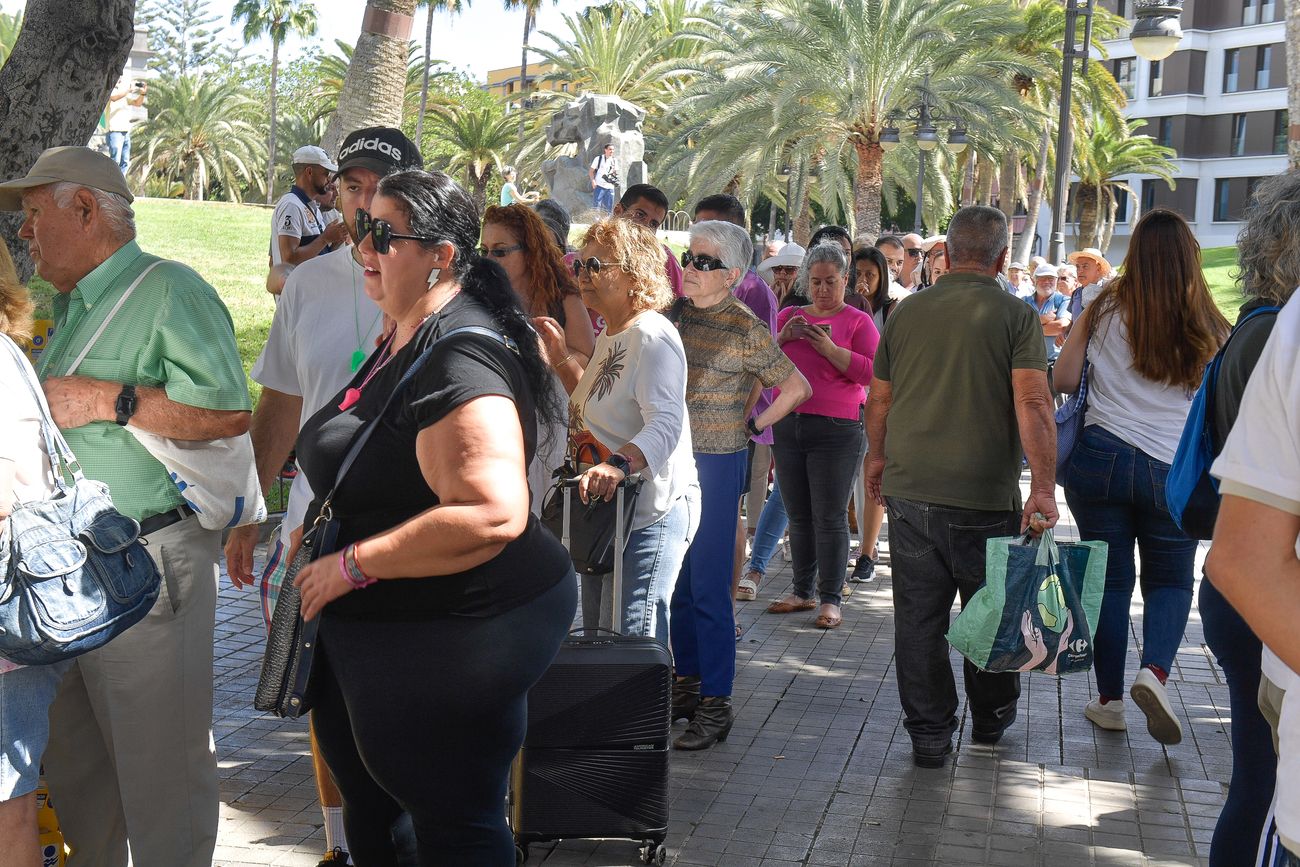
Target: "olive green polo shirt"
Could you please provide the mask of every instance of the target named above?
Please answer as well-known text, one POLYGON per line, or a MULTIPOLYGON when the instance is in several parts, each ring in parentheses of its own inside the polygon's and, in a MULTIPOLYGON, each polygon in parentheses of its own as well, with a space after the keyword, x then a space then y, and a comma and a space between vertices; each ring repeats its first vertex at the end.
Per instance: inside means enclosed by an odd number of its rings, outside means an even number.
MULTIPOLYGON (((251 403, 229 313, 214 288, 187 266, 165 260, 142 280, 74 373, 116 383, 162 388, 174 402, 212 410, 249 411, 251 403)), ((165 468, 124 428, 112 422, 96 422, 63 432, 87 476, 106 483, 118 510, 138 520, 180 506, 184 501, 165 468)), ((131 283, 159 257, 143 253, 136 242, 131 240, 77 283, 72 291, 54 299, 55 332, 38 364, 41 379, 63 376, 131 283)))
POLYGON ((1032 307, 1004 290, 994 278, 968 273, 951 273, 900 303, 890 315, 875 357, 874 378, 891 383, 892 403, 887 419, 883 494, 967 510, 1017 511, 1022 507, 1019 485, 1022 455, 1012 384, 1013 369, 1046 370, 1046 354, 1039 317, 1032 307))

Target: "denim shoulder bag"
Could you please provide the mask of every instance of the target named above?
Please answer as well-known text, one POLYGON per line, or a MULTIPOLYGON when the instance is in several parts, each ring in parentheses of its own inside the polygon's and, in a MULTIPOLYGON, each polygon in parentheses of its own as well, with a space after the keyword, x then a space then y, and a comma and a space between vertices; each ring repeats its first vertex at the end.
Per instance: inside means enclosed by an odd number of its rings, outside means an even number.
POLYGON ((1082 435, 1087 404, 1090 363, 1086 357, 1091 338, 1091 331, 1085 349, 1079 387, 1055 413, 1055 418, 1057 429, 1057 446, 1056 477, 1058 484, 1063 483, 1064 474, 1075 446, 1082 435))
POLYGON ((324 498, 318 516, 302 540, 299 548, 288 568, 273 614, 261 671, 253 700, 254 709, 286 718, 296 718, 310 710, 309 681, 320 617, 305 622, 301 615, 301 596, 294 582, 299 572, 309 563, 326 554, 335 552, 340 521, 333 515, 332 502, 341 484, 371 436, 381 423, 394 402, 424 365, 437 344, 455 335, 472 334, 490 338, 518 354, 518 349, 513 340, 483 326, 463 326, 437 338, 417 357, 396 385, 378 414, 357 435, 341 463, 331 490, 324 498))
POLYGON ((0 657, 25 665, 53 664, 101 647, 147 615, 160 592, 161 577, 140 536, 139 522, 116 511, 106 484, 85 477, 68 444, 53 421, 45 397, 26 358, 13 341, 6 337, 1 340, 12 363, 18 366, 41 413, 41 431, 56 490, 45 499, 19 503, 0 525, 0 657))

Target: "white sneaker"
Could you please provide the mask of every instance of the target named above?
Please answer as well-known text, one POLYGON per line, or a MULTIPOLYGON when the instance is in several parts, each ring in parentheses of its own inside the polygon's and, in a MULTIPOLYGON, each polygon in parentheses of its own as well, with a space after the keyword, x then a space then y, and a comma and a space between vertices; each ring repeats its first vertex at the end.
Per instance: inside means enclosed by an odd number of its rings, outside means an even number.
POLYGON ((1085 706, 1084 715, 1097 726, 1108 731, 1126 731, 1126 726, 1123 701, 1111 701, 1104 705, 1101 704, 1099 699, 1093 699, 1085 706))
POLYGON ((1180 743, 1182 739, 1182 728, 1169 701, 1167 689, 1149 668, 1143 667, 1139 672, 1129 694, 1146 716, 1148 732, 1157 741, 1166 745, 1172 745, 1180 743))

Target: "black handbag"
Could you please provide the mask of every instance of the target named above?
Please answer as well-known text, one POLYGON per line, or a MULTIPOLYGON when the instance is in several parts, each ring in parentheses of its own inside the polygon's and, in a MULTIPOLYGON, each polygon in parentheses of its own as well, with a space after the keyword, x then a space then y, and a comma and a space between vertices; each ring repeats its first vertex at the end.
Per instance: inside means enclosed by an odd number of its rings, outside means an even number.
POLYGON ((437 343, 459 334, 474 334, 491 338, 517 353, 518 349, 512 340, 488 328, 480 326, 463 326, 435 339, 410 366, 373 420, 357 435, 339 468, 334 484, 287 571, 273 615, 262 667, 253 702, 255 709, 284 718, 297 718, 311 709, 310 676, 320 617, 305 622, 301 616, 301 596, 293 582, 303 567, 322 556, 336 552, 340 520, 334 516, 331 505, 338 489, 368 440, 380 424, 394 401, 424 365, 437 343))
POLYGON ((571 510, 566 509, 565 487, 572 487, 580 473, 581 448, 553 474, 557 481, 548 493, 542 509, 541 522, 568 548, 576 571, 588 575, 605 575, 614 572, 616 520, 622 519, 624 539, 630 533, 637 502, 644 481, 638 474, 625 479, 621 486, 622 497, 607 501, 593 496, 586 505, 579 504, 571 510), (618 510, 621 498, 622 515, 618 510))

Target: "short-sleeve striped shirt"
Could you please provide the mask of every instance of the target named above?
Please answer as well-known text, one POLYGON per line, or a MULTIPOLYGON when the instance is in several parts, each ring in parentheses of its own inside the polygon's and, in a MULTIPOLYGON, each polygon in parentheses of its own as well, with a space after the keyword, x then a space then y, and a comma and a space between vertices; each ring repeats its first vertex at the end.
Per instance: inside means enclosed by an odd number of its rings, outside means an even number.
MULTIPOLYGON (((214 288, 187 266, 143 253, 135 241, 130 241, 78 282, 72 291, 54 299, 55 332, 38 365, 42 380, 63 376, 131 283, 152 263, 162 261, 141 282, 78 367, 74 374, 117 383, 163 388, 171 401, 212 410, 249 411, 251 404, 229 314, 214 288)), ((131 433, 113 422, 96 422, 63 432, 87 475, 108 484, 117 509, 137 520, 181 506, 183 499, 164 467, 145 450, 131 433)))
POLYGON ((777 345, 767 323, 762 322, 730 293, 722 302, 707 308, 684 306, 678 324, 687 359, 688 375, 686 394, 694 451, 707 454, 729 454, 746 448, 749 438, 744 410, 756 378, 766 389, 777 385, 797 369, 777 345))

